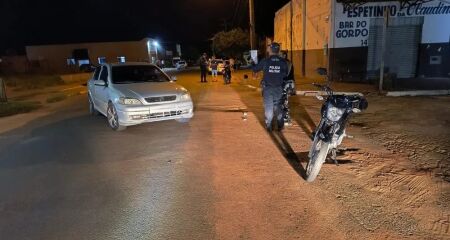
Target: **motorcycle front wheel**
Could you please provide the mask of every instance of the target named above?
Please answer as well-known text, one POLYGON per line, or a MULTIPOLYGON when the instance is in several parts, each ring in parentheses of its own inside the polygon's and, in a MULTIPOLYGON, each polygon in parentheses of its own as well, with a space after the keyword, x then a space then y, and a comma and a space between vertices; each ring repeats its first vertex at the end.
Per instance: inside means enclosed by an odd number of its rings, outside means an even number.
POLYGON ((306 181, 308 182, 312 182, 315 180, 319 173, 323 164, 325 161, 328 154, 330 144, 321 140, 317 139, 317 135, 315 140, 314 140, 312 148, 310 154, 310 159, 307 165, 306 170, 306 181))

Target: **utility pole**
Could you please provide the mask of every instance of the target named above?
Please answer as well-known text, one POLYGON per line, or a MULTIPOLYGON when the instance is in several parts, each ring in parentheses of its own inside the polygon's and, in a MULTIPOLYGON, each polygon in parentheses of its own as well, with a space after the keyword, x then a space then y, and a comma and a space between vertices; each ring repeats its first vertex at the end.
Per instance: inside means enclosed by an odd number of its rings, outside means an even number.
POLYGON ((385 74, 384 70, 385 66, 386 49, 387 41, 388 35, 387 37, 388 30, 390 7, 385 7, 384 10, 384 18, 382 34, 382 39, 381 54, 380 67, 379 92, 383 92, 384 73, 385 74))
POLYGON ((302 43, 303 47, 302 50, 302 76, 305 77, 306 75, 306 25, 307 27, 306 22, 307 18, 306 13, 307 15, 306 6, 306 0, 303 0, 302 5, 302 43))
POLYGON ((255 19, 254 4, 254 0, 249 0, 249 7, 250 25, 250 44, 251 50, 256 50, 257 46, 256 45, 256 40, 255 23, 255 19))
POLYGON ((291 1, 290 4, 290 50, 289 48, 290 56, 290 61, 293 61, 293 30, 293 1, 291 1))

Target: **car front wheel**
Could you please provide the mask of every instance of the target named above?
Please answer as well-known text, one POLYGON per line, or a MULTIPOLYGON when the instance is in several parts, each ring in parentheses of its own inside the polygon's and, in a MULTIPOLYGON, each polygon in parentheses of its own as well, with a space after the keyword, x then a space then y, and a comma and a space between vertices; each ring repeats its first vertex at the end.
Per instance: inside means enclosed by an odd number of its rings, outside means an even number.
POLYGON ((176 119, 176 121, 180 123, 184 123, 185 124, 190 122, 190 118, 179 118, 181 119, 176 119))
POLYGON ((110 102, 108 105, 107 114, 107 118, 109 126, 115 131, 121 131, 126 129, 126 126, 124 126, 120 125, 118 115, 115 106, 110 102))

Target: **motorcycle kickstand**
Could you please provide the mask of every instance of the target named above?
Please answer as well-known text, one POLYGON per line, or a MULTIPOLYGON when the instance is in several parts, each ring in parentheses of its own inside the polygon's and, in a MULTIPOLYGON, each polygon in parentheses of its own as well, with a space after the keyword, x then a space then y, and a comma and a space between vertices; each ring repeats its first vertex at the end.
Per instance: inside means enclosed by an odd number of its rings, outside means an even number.
POLYGON ((337 166, 339 166, 339 164, 337 160, 337 150, 335 149, 333 149, 331 153, 332 153, 332 156, 331 157, 334 162, 336 165, 337 166))

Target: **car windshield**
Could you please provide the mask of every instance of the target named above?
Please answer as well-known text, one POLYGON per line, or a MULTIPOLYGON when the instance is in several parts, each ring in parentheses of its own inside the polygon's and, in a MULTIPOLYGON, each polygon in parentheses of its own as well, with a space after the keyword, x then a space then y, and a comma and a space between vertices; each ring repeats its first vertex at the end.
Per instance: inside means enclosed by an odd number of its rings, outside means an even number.
POLYGON ((140 83, 145 82, 166 82, 171 81, 161 70, 154 66, 146 65, 141 66, 114 66, 112 69, 112 82, 115 84, 140 83))

